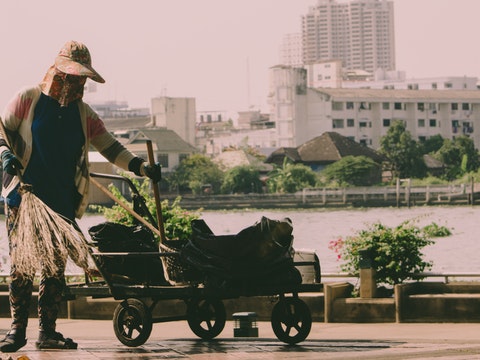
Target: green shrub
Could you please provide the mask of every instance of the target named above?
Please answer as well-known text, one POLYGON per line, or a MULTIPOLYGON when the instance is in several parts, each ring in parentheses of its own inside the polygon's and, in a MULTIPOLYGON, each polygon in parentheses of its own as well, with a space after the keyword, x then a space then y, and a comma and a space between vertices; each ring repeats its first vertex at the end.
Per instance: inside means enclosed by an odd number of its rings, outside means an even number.
POLYGON ((431 269, 433 263, 423 260, 422 248, 434 243, 430 238, 432 233, 419 228, 410 221, 406 221, 396 227, 391 228, 378 223, 371 224, 368 229, 359 231, 354 236, 349 236, 344 239, 340 238, 330 242, 329 248, 337 253, 337 259, 344 262, 341 266, 341 270, 357 276, 359 275, 361 256, 361 250, 369 250, 373 266, 376 271, 377 284, 393 285, 399 284, 409 279, 419 279, 418 274, 431 269))
MULTIPOLYGON (((201 210, 191 212, 184 209, 180 206, 181 197, 177 197, 171 204, 168 200, 161 201, 162 217, 164 225, 165 234, 168 239, 188 239, 191 234, 191 221, 199 218, 199 213, 201 210)), ((126 210, 118 204, 115 204, 111 207, 95 205, 91 206, 92 209, 103 214, 108 221, 123 224, 129 226, 135 224, 136 219, 126 210)), ((150 213, 156 218, 156 207, 155 200, 151 193, 149 180, 145 180, 140 184, 138 180, 127 175, 137 188, 140 194, 145 200, 150 213)), ((126 199, 117 187, 111 184, 107 187, 115 196, 119 200, 128 205, 133 209, 133 204, 126 199)), ((147 217, 144 219, 148 221, 147 217)))

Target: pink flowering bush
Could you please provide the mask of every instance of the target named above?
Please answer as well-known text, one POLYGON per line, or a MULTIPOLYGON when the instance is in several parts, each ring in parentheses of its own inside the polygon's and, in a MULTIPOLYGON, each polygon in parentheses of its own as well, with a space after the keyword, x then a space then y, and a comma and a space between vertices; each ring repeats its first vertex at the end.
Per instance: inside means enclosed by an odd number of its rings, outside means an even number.
POLYGON ((359 231, 355 235, 330 241, 329 248, 337 255, 337 260, 342 261, 341 270, 348 273, 358 276, 360 267, 361 255, 361 250, 368 250, 371 255, 373 267, 376 271, 377 283, 392 285, 401 283, 409 279, 420 279, 419 274, 432 268, 432 262, 423 260, 422 248, 432 244, 431 235, 414 225, 409 220, 396 227, 391 228, 378 223, 371 224, 368 229, 359 231))

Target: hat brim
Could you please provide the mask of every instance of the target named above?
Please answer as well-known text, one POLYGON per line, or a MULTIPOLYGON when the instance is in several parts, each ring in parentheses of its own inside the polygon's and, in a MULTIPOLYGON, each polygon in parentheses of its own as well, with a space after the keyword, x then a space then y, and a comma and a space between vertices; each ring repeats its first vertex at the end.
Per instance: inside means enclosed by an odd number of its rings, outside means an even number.
POLYGON ((84 65, 61 56, 58 56, 55 61, 55 67, 62 72, 67 74, 79 76, 85 76, 99 83, 105 83, 105 81, 101 75, 90 66, 84 65))

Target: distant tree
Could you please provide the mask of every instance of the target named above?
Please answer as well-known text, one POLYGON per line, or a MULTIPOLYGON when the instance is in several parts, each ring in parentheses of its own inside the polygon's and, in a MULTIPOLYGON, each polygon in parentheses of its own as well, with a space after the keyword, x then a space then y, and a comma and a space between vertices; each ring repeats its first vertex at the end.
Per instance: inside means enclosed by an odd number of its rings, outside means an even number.
POLYGON ((478 170, 480 165, 479 156, 479 152, 475 147, 472 139, 466 136, 459 136, 452 140, 448 139, 445 140, 442 147, 435 153, 435 157, 441 161, 446 165, 446 179, 451 180, 461 176, 469 172, 473 172, 478 170))
POLYGON ((421 150, 423 154, 429 154, 437 152, 443 145, 444 141, 444 138, 439 134, 430 137, 423 142, 421 144, 421 150))
POLYGON ((201 193, 203 186, 207 184, 211 186, 213 192, 219 192, 223 179, 223 173, 217 165, 209 157, 199 154, 193 154, 182 161, 174 171, 168 178, 169 185, 171 190, 185 191, 190 190, 195 194, 201 193))
POLYGON ((285 159, 282 167, 276 166, 268 175, 267 186, 270 192, 277 193, 293 193, 304 188, 314 187, 317 183, 317 174, 310 168, 302 164, 294 164, 290 163, 285 159))
POLYGON ((226 171, 221 188, 221 193, 257 193, 262 191, 262 183, 260 180, 260 175, 258 170, 251 166, 238 166, 233 168, 226 171))
POLYGON ((372 185, 381 181, 381 166, 371 159, 365 156, 347 156, 328 166, 322 171, 322 175, 329 181, 336 180, 340 185, 344 184, 358 186, 365 186, 372 185))
POLYGON ((426 167, 421 149, 419 145, 412 137, 410 133, 406 129, 406 127, 403 121, 394 121, 390 127, 386 135, 381 138, 380 142, 381 146, 379 151, 386 156, 390 165, 390 169, 394 177, 407 178, 423 178, 426 174, 426 167))

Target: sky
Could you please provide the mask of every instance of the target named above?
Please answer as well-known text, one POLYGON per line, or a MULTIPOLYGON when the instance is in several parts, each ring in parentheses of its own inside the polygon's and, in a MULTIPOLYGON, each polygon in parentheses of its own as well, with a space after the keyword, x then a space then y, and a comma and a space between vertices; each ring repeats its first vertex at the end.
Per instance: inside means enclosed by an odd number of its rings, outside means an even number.
MULTIPOLYGON (((97 92, 86 94, 85 101, 127 101, 130 107, 150 107, 151 98, 161 96, 196 98, 196 111, 244 111, 250 108, 268 111, 267 103, 269 68, 279 63, 279 47, 285 34, 301 32, 301 18, 317 0, 84 0, 80 2, 67 0, 1 0, 0 7, 2 18, 0 25, 0 109, 4 108, 13 94, 22 87, 39 83, 65 41, 74 40, 82 42, 90 49, 94 68, 106 79, 106 84, 97 84, 97 92)), ((477 41, 480 0, 394 0, 395 18, 396 58, 397 70, 405 71, 408 78, 447 76, 461 76, 480 77, 480 47, 477 41)))

